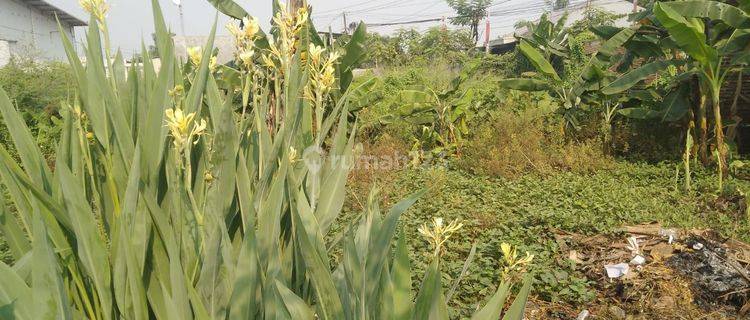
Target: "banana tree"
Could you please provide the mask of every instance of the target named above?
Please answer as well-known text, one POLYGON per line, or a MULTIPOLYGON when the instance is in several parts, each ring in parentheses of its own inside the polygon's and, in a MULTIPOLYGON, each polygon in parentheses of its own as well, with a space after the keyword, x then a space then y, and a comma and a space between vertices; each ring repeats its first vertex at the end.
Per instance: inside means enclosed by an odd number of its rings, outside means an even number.
POLYGON ((427 86, 423 86, 401 91, 397 95, 398 106, 396 110, 380 119, 380 122, 385 124, 403 121, 414 126, 417 132, 413 148, 417 150, 428 150, 434 153, 460 153, 461 144, 465 136, 470 133, 467 123, 476 111, 477 103, 474 98, 474 92, 471 88, 462 90, 462 85, 476 69, 477 63, 472 63, 464 68, 462 72, 452 80, 448 88, 441 90, 427 86))
POLYGON ((561 58, 568 57, 567 48, 569 36, 566 26, 568 15, 566 12, 557 22, 550 21, 548 13, 544 13, 540 18, 538 22, 524 21, 517 23, 516 28, 525 27, 527 31, 520 33, 516 33, 515 37, 524 40, 529 43, 534 47, 540 49, 547 59, 551 59, 553 55, 561 58))
MULTIPOLYGON (((580 112, 583 101, 600 100, 586 96, 595 92, 609 82, 612 78, 612 74, 609 69, 619 48, 635 34, 635 29, 626 28, 619 31, 614 35, 602 43, 598 51, 592 54, 588 61, 582 66, 578 68, 566 68, 566 72, 560 75, 553 65, 551 60, 547 58, 551 54, 545 54, 536 49, 532 44, 522 38, 517 49, 530 61, 536 70, 530 77, 501 80, 501 85, 506 88, 524 91, 546 91, 557 100, 559 106, 558 110, 570 126, 577 127, 576 113, 580 112)), ((616 107, 612 105, 610 110, 616 107)))
MULTIPOLYGON (((20 157, 20 163, 0 144, 0 180, 9 197, 0 199, 0 232, 8 241, 14 264, 0 263, 0 319, 308 319, 448 319, 447 300, 441 286, 442 244, 461 224, 426 226, 419 231, 436 247, 421 287, 414 291, 404 231, 398 232, 399 217, 425 193, 419 192, 393 206, 388 212, 380 212, 377 192, 372 192, 359 220, 350 225, 340 220, 357 132, 347 121, 348 97, 346 91, 338 101, 324 100, 332 112, 326 113, 321 126, 304 125, 313 117, 312 102, 305 97, 305 87, 316 78, 302 61, 299 47, 279 47, 272 66, 259 67, 259 87, 255 88, 256 104, 245 114, 235 112, 240 93, 220 90, 210 62, 215 28, 190 73, 183 73, 157 0, 152 0, 157 45, 163 63, 157 71, 146 54, 143 65, 126 67, 119 61, 108 67, 101 43, 102 22, 92 18, 87 32, 86 63, 82 63, 70 39, 61 32, 78 91, 74 102, 60 109, 64 120, 54 167, 50 167, 17 109, 0 88, 0 113, 20 157), (268 126, 270 105, 282 105, 285 113, 276 126, 268 126), (325 137, 326 145, 309 145, 312 131, 325 137), (336 222, 342 224, 344 231, 334 232, 336 222), (284 58, 288 69, 278 70, 284 58)), ((532 284, 527 280, 507 310, 512 282, 502 281, 473 319, 520 319, 532 284)), ((283 14, 274 27, 282 29, 275 41, 295 44, 300 29, 286 33, 308 17, 283 14)))
POLYGON ((750 31, 750 17, 741 9, 732 5, 716 1, 678 1, 674 2, 658 2, 653 5, 653 21, 659 23, 669 35, 668 40, 687 55, 687 61, 674 60, 670 61, 660 60, 646 64, 626 74, 602 91, 609 93, 623 92, 667 66, 686 64, 685 74, 681 78, 685 79, 694 75, 698 78, 700 90, 700 103, 698 108, 699 124, 701 132, 700 151, 702 159, 708 159, 706 138, 707 122, 703 116, 708 102, 712 106, 716 147, 719 172, 721 176, 726 174, 727 147, 724 138, 724 129, 721 110, 721 91, 729 74, 748 63, 747 55, 741 53, 747 49, 747 36, 750 31))

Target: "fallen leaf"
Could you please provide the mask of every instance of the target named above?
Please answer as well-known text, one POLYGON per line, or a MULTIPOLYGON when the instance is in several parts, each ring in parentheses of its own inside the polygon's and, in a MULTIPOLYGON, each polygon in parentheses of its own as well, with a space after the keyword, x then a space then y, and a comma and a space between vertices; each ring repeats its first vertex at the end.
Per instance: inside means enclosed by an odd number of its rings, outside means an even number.
POLYGON ((674 247, 671 245, 666 243, 662 243, 652 247, 651 250, 650 254, 652 258, 656 261, 662 261, 672 256, 674 251, 674 247))

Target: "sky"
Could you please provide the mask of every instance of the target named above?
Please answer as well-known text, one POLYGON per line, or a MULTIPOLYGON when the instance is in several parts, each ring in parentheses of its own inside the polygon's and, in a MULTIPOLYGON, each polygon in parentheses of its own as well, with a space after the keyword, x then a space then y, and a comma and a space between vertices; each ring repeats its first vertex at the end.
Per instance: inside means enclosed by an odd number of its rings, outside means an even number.
MULTIPOLYGON (((369 24, 389 23, 449 17, 455 14, 444 0, 307 0, 313 8, 312 18, 318 30, 343 31, 343 17, 346 12, 347 22, 362 21, 369 24)), ((108 18, 113 46, 119 47, 126 56, 140 52, 142 39, 148 45, 152 43, 153 21, 150 0, 107 0, 111 7, 108 18)), ((513 32, 513 25, 520 20, 536 20, 547 8, 544 0, 494 0, 490 8, 491 40, 513 32)), ((216 17, 216 10, 205 0, 182 0, 186 35, 208 35, 216 17)), ((266 31, 271 17, 271 0, 236 0, 246 11, 258 18, 266 31)), ((159 0, 168 24, 174 33, 182 35, 179 10, 170 0, 159 0)), ((370 27, 369 31, 388 34, 401 28, 413 28, 417 30, 425 30, 430 27, 440 25, 441 21, 428 23, 381 27, 370 27)), ((79 17, 85 17, 76 0, 46 0, 51 3, 79 17)), ((219 14, 217 30, 219 34, 227 34, 225 27, 229 19, 219 14)), ((82 30, 78 30, 78 42, 82 39, 82 30)), ((573 0, 572 4, 586 0, 573 0)), ((481 29, 484 33, 484 23, 481 29)))

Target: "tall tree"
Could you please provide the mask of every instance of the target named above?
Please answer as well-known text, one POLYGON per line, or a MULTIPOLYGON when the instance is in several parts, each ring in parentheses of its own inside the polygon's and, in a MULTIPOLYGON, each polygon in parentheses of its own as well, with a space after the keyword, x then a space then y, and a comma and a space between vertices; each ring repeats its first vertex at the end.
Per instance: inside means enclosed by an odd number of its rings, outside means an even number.
POLYGON ((479 33, 478 29, 480 21, 487 15, 487 10, 492 1, 493 0, 446 0, 449 6, 456 11, 457 16, 451 19, 451 22, 455 24, 470 27, 472 37, 476 43, 479 39, 479 33))

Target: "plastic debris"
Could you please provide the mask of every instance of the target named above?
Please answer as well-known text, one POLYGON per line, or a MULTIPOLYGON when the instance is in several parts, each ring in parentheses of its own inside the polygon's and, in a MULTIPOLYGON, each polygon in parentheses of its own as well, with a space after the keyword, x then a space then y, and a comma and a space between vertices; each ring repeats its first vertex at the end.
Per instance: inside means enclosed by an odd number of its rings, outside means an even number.
POLYGON ((698 242, 697 242, 691 247, 695 250, 701 250, 705 247, 704 246, 702 243, 698 242))
POLYGON ((624 276, 628 274, 630 270, 629 264, 625 263, 619 263, 621 264, 609 265, 605 265, 606 273, 607 271, 607 276, 612 279, 619 278, 624 276))
POLYGON ((663 237, 667 237, 668 239, 668 243, 671 244, 673 243, 676 238, 677 232, 673 229, 662 229, 659 231, 659 235, 663 237))
POLYGON ((576 319, 577 320, 583 320, 587 319, 590 315, 590 312, 588 310, 584 310, 580 312, 576 319))
POLYGON ((627 240, 628 244, 626 245, 626 249, 630 250, 631 252, 634 256, 639 255, 641 255, 641 250, 638 241, 639 240, 635 237, 629 237, 627 240))
POLYGON ((636 255, 630 262, 630 264, 638 266, 645 264, 646 260, 642 255, 636 255))

